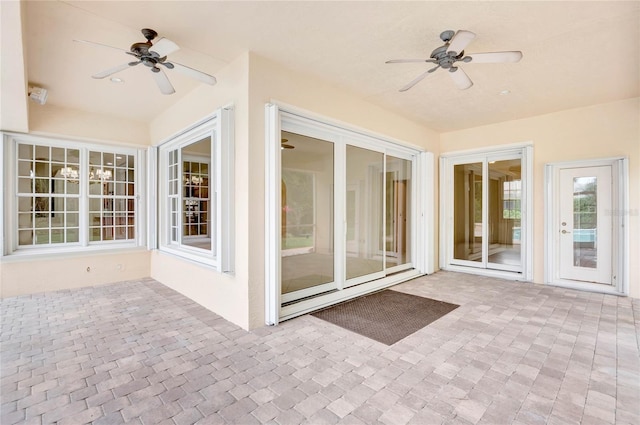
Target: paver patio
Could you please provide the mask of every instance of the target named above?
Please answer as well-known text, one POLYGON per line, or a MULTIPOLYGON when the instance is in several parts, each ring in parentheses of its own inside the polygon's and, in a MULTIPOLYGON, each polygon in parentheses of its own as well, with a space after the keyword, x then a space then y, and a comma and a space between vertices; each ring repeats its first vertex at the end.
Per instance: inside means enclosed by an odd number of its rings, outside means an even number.
POLYGON ((397 285, 393 289, 461 305, 458 309, 390 347, 308 315, 273 326, 247 332, 152 279, 2 299, 0 424, 114 424, 125 423, 338 424, 640 424, 640 300, 448 272, 440 272, 397 285))

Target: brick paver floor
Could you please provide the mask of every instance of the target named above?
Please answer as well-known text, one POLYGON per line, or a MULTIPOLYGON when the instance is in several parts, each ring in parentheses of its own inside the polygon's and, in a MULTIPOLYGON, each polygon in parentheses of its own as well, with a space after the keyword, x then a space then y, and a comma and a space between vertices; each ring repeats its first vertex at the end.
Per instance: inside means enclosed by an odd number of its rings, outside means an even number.
POLYGON ((339 424, 640 424, 640 300, 446 272, 441 272, 398 285, 393 289, 461 305, 458 309, 390 347, 308 315, 248 333, 152 279, 2 299, 0 419, 1 424, 115 424, 124 423, 339 424))

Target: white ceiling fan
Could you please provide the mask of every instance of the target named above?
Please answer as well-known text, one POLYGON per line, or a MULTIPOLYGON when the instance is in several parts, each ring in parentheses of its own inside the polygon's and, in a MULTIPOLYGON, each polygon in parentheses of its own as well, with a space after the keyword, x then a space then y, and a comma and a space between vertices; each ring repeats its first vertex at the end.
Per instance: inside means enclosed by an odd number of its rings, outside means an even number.
POLYGON ((429 74, 435 71, 439 68, 447 69, 455 85, 460 89, 467 89, 471 87, 473 83, 465 72, 455 64, 459 61, 466 63, 499 63, 518 62, 523 56, 521 51, 510 51, 478 53, 470 54, 465 56, 464 48, 477 36, 472 32, 464 30, 455 31, 448 30, 440 33, 440 38, 446 44, 433 50, 429 59, 396 59, 387 61, 386 63, 418 63, 423 62, 436 64, 436 66, 423 73, 403 87, 399 91, 406 91, 421 81, 429 74))
POLYGON ((103 44, 84 40, 74 40, 74 41, 117 50, 121 51, 129 55, 134 56, 137 60, 122 64, 92 75, 92 78, 98 79, 102 79, 134 66, 141 64, 141 63, 150 68, 155 81, 162 94, 168 95, 175 93, 175 89, 165 73, 158 65, 160 65, 168 69, 177 71, 189 77, 193 78, 210 85, 216 84, 216 78, 206 73, 172 61, 167 61, 168 55, 180 49, 179 46, 170 40, 162 37, 153 42, 157 36, 157 32, 151 29, 147 28, 140 30, 147 41, 132 44, 129 51, 103 44))

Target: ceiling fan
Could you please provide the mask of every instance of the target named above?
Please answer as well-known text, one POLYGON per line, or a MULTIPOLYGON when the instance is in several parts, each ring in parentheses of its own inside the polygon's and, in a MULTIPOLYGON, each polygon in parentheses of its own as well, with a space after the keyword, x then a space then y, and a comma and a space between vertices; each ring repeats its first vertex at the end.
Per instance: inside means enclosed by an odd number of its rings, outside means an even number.
POLYGON ((421 81, 429 74, 440 68, 447 69, 455 85, 460 89, 467 89, 471 87, 473 83, 464 71, 454 64, 459 61, 466 63, 497 63, 518 62, 523 56, 521 51, 511 51, 495 52, 477 53, 465 55, 464 49, 476 36, 473 32, 462 30, 455 32, 451 30, 445 30, 440 35, 441 40, 446 44, 433 50, 429 59, 396 59, 387 61, 386 63, 418 63, 423 62, 436 64, 436 66, 423 73, 403 87, 399 91, 406 91, 421 81))
POLYGON ((175 89, 162 69, 158 65, 176 71, 210 85, 216 84, 216 78, 203 72, 172 61, 167 61, 168 55, 180 49, 179 46, 170 40, 162 37, 153 42, 159 34, 151 29, 146 28, 141 30, 142 34, 146 38, 146 42, 138 42, 131 45, 129 51, 115 47, 94 42, 82 40, 73 40, 75 41, 118 50, 135 57, 136 60, 122 64, 98 73, 92 75, 92 78, 98 79, 102 79, 129 68, 142 64, 150 68, 155 81, 162 94, 169 95, 175 93, 175 89))
POLYGON ((281 138, 281 149, 295 149, 295 147, 294 146, 287 143, 288 141, 288 139, 281 138))

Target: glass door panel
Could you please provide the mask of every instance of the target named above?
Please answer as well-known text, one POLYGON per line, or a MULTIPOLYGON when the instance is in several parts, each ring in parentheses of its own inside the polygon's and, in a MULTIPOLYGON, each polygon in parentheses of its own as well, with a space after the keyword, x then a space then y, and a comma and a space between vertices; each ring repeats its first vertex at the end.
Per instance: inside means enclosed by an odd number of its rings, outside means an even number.
POLYGON ((488 262, 498 266, 521 266, 521 208, 522 194, 521 159, 508 159, 510 160, 488 161, 489 176, 488 211, 488 262))
POLYGON ((390 156, 386 156, 385 205, 384 235, 380 238, 380 250, 385 253, 386 269, 406 264, 411 262, 411 219, 410 215, 411 207, 410 203, 411 197, 411 161, 390 156))
POLYGON ((346 188, 348 213, 345 218, 347 239, 346 266, 346 276, 347 280, 382 272, 384 268, 384 256, 379 253, 379 239, 384 236, 384 227, 380 225, 384 219, 384 165, 384 153, 348 145, 346 149, 346 188), (357 235, 357 240, 353 242, 353 235, 357 235))
POLYGON ((453 225, 453 238, 454 242, 453 259, 460 260, 482 262, 483 230, 483 165, 480 161, 475 163, 459 164, 454 166, 453 212, 454 216, 453 225))
POLYGON ((334 159, 334 146, 331 142, 282 131, 281 165, 281 197, 282 203, 281 224, 281 291, 285 302, 322 293, 336 288, 334 281, 333 211, 334 159))

